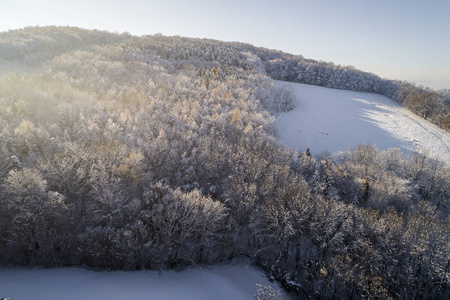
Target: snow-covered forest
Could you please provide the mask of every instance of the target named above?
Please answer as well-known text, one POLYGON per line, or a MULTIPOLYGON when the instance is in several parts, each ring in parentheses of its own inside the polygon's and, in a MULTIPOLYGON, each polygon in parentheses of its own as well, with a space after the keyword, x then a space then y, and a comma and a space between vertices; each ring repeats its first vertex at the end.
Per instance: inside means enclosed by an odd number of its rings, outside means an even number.
POLYGON ((278 142, 274 114, 292 110, 295 98, 291 87, 275 85, 273 79, 306 83, 335 88, 380 93, 392 98, 443 129, 450 130, 448 91, 434 91, 403 82, 384 79, 358 70, 243 44, 157 35, 140 37, 67 27, 37 27, 0 33, 0 219, 0 262, 5 265, 74 266, 120 270, 180 268, 192 265, 217 263, 243 256, 249 257, 288 289, 320 298, 424 298, 447 299, 450 295, 450 166, 418 152, 405 156, 397 148, 380 152, 373 145, 364 144, 342 153, 319 158, 284 147, 278 142))

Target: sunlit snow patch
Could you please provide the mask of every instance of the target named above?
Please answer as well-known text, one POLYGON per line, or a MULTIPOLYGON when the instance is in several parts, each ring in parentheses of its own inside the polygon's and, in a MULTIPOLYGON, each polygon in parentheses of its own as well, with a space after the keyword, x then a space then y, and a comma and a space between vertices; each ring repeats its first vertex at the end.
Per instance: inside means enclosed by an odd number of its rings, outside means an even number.
POLYGON ((374 144, 380 150, 385 150, 389 148, 399 148, 406 154, 421 148, 428 152, 431 157, 435 157, 444 162, 450 163, 450 134, 416 115, 389 98, 377 94, 340 90, 296 83, 289 83, 278 81, 277 84, 291 84, 297 98, 295 109, 291 111, 278 116, 276 120, 279 131, 279 136, 282 143, 290 147, 295 148, 302 152, 308 147, 313 155, 328 152, 333 153, 346 150, 359 144, 368 143, 374 144))

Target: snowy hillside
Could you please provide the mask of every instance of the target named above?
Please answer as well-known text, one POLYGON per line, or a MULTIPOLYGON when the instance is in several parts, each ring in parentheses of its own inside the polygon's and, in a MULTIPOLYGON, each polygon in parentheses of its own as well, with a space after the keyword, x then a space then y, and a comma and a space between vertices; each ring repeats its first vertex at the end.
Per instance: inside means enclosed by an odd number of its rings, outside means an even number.
POLYGON ((394 101, 384 96, 376 94, 333 89, 303 84, 278 81, 279 85, 287 84, 291 85, 297 98, 295 109, 278 117, 276 121, 278 126, 280 139, 286 145, 304 152, 308 146, 314 156, 322 152, 339 152, 363 143, 372 143, 380 150, 385 150, 389 148, 399 148, 406 154, 421 148, 425 149, 431 157, 436 157, 445 162, 450 163, 450 135, 436 126, 414 114, 394 101))
POLYGON ((409 153, 417 146, 427 147, 432 155, 449 162, 449 136, 381 95, 360 92, 380 93, 399 103, 407 103, 409 109, 450 130, 449 108, 438 94, 404 82, 383 79, 373 74, 239 43, 156 35, 142 37, 65 27, 36 27, 0 34, 0 64, 21 73, 0 76, 0 266, 61 267, 55 270, 0 268, 0 298, 23 299, 254 299, 257 283, 268 284, 261 272, 242 265, 192 269, 188 267, 227 263, 230 257, 256 258, 268 275, 305 298, 450 299, 449 263, 450 168, 419 153, 404 158, 399 150, 380 152, 368 144, 326 159, 315 158, 323 151, 336 152, 368 141, 382 150, 395 146, 409 153), (273 78, 337 88, 334 90, 292 83, 293 89, 273 84, 273 78), (283 142, 302 151, 309 145, 313 156, 299 155, 287 150, 274 134, 279 130, 283 142), (159 276, 157 269, 171 270, 188 269, 183 272, 168 271, 159 276), (84 267, 97 272, 62 267, 84 267), (297 108, 283 115, 296 101, 297 108), (131 272, 99 272, 104 270, 131 272), (280 114, 276 125, 274 115, 280 114))
MULTIPOLYGON (((100 299, 123 300, 156 299, 160 300, 193 299, 197 300, 208 299, 253 299, 257 291, 257 284, 268 285, 277 290, 281 289, 276 284, 270 283, 263 273, 249 266, 241 265, 228 265, 201 269, 191 269, 183 272, 169 271, 163 271, 161 275, 156 271, 114 272, 96 272, 73 268, 51 269, 0 269, 0 297, 6 297, 10 299, 64 299, 68 300, 75 299, 100 299)), ((289 299, 287 295, 283 294, 283 299, 289 299)))

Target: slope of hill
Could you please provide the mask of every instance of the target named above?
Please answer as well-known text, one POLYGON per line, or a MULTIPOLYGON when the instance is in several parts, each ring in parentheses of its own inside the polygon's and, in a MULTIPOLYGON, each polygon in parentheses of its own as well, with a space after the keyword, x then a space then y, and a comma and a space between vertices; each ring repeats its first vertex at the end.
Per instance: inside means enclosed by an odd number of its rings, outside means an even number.
MULTIPOLYGON (((341 90, 296 83, 289 83, 297 98, 296 107, 291 111, 279 115, 276 120, 279 130, 279 137, 284 144, 304 152, 308 146, 313 154, 318 154, 322 152, 334 152, 343 151, 362 143, 372 143, 380 150, 386 150, 390 148, 400 148, 405 155, 417 150, 428 152, 431 157, 435 157, 450 164, 450 134, 413 113, 387 97, 377 94, 341 90)), ((287 82, 277 81, 280 86, 287 82)))
MULTIPOLYGON (((292 290, 316 298, 450 298, 449 263, 450 168, 420 153, 405 156, 397 150, 380 152, 369 144, 322 160, 284 147, 274 135, 277 130, 273 114, 292 110, 295 94, 289 87, 276 87, 273 78, 352 90, 383 93, 400 103, 426 99, 429 95, 411 85, 383 80, 372 74, 245 45, 187 38, 155 36, 136 37, 69 28, 32 28, 0 34, 0 66, 27 66, 22 74, 11 74, 0 78, 0 263, 7 265, 59 267, 80 266, 111 270, 169 269, 226 262, 235 257, 250 257, 270 275, 292 290)), ((358 117, 382 124, 378 114, 389 110, 381 104, 374 110, 365 97, 351 96, 349 110, 360 109, 358 117)), ((431 95, 431 108, 440 108, 429 119, 438 124, 447 113, 442 100, 431 95)), ((323 108, 321 114, 334 115, 323 108)), ((361 127, 356 118, 351 123, 361 127)))

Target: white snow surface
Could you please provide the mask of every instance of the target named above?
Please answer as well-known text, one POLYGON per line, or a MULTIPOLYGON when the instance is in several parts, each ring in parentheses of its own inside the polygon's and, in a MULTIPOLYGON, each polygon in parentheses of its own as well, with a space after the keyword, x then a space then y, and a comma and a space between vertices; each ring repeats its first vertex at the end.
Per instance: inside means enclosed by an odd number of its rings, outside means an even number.
POLYGON ((256 284, 269 285, 282 293, 284 299, 291 299, 275 283, 271 283, 262 271, 245 264, 230 264, 204 268, 194 268, 183 271, 162 271, 161 275, 156 271, 99 272, 76 268, 42 269, 0 268, 0 298, 6 297, 12 300, 40 299, 51 300, 63 299, 68 300, 90 299, 129 300, 149 299, 162 300, 193 299, 197 300, 216 299, 221 300, 238 299, 255 299, 257 288, 256 284))
POLYGON ((276 81, 277 85, 291 85, 296 96, 295 108, 291 111, 279 115, 276 120, 279 132, 279 138, 284 145, 302 152, 309 146, 312 155, 318 155, 324 153, 334 153, 347 150, 360 144, 369 143, 373 144, 381 151, 391 148, 400 148, 405 155, 418 150, 427 152, 429 156, 450 164, 450 134, 431 123, 416 115, 396 102, 382 95, 377 94, 334 89, 310 85, 280 81, 276 81))

